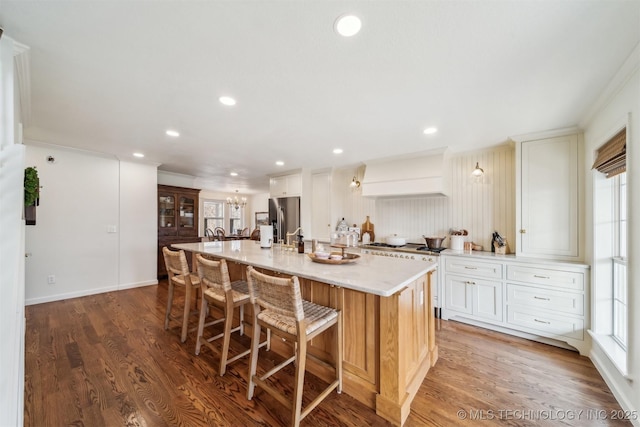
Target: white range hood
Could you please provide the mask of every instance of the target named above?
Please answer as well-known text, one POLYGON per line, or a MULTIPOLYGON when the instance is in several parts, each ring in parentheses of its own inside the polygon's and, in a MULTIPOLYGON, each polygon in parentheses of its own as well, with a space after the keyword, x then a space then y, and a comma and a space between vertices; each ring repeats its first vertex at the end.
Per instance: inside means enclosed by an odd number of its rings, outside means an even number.
POLYGON ((436 151, 417 153, 394 158, 380 159, 367 162, 362 185, 362 195, 367 197, 431 196, 438 197, 448 196, 448 186, 446 181, 444 168, 445 164, 445 149, 436 151))

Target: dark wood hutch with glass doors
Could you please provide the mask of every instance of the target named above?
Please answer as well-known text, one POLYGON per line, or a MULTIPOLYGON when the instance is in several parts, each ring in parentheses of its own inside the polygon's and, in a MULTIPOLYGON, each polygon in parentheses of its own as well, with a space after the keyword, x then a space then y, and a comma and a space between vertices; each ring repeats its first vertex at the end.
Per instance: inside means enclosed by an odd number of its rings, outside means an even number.
MULTIPOLYGON (((186 243, 199 242, 198 229, 199 189, 194 189, 164 185, 158 185, 157 198, 158 196, 158 255, 157 270, 159 278, 166 276, 167 273, 162 252, 162 247, 177 243, 186 243)), ((189 263, 191 268, 191 257, 187 257, 189 263)))

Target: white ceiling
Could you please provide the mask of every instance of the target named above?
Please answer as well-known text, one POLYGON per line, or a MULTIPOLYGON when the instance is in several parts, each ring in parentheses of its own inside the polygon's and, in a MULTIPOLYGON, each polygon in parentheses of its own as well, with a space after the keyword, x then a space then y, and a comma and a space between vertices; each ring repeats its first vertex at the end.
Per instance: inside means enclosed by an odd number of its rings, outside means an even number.
POLYGON ((293 169, 351 166, 373 159, 449 146, 453 152, 472 150, 503 143, 509 136, 578 125, 640 39, 640 0, 558 1, 274 1, 12 1, 0 0, 0 25, 8 36, 30 47, 31 113, 23 131, 26 139, 102 152, 129 160, 135 150, 145 153, 145 161, 160 163, 161 170, 203 177, 220 191, 265 191, 268 187, 267 175, 293 169), (339 37, 332 29, 337 16, 347 13, 357 14, 363 23, 361 32, 352 38, 339 37), (239 101, 235 107, 224 107, 217 100, 220 95, 231 95, 239 101), (163 134, 168 127, 182 132, 176 140, 163 134), (427 136, 421 133, 427 126, 437 126, 439 133, 427 136), (331 152, 337 146, 345 151, 339 156, 331 152), (283 160, 286 166, 276 167, 275 160, 283 160))

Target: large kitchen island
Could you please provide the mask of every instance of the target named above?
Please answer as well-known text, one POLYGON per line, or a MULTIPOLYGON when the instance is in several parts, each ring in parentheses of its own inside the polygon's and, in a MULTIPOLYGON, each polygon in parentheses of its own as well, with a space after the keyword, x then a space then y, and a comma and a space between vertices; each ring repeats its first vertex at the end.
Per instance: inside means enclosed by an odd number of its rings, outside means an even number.
MULTIPOLYGON (((391 259, 362 254, 355 262, 338 265, 313 262, 307 254, 281 250, 276 246, 270 249, 262 249, 257 241, 232 241, 173 244, 173 248, 227 260, 232 280, 246 279, 246 267, 250 265, 265 273, 288 276, 295 275, 299 277, 303 298, 324 305, 343 310, 343 391, 372 408, 382 417, 397 425, 402 425, 409 415, 411 402, 430 367, 434 365, 439 355, 435 341, 434 312, 431 301, 431 274, 437 267, 437 263, 399 263, 391 259)), ((306 368, 320 378, 329 379, 332 375, 322 363, 314 363, 314 357, 331 363, 333 338, 313 339, 306 368)), ((273 340, 271 349, 286 356, 291 354, 292 348, 279 340, 273 340)))

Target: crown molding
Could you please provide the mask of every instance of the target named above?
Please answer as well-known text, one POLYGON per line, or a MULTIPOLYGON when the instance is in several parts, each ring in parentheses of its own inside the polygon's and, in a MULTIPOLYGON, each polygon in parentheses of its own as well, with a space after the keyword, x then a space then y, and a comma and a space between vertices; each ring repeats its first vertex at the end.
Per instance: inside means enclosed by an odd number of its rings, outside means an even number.
POLYGON ((620 68, 596 101, 587 112, 580 122, 580 127, 584 129, 597 113, 610 103, 615 96, 619 93, 633 76, 640 71, 640 43, 638 43, 620 68))

